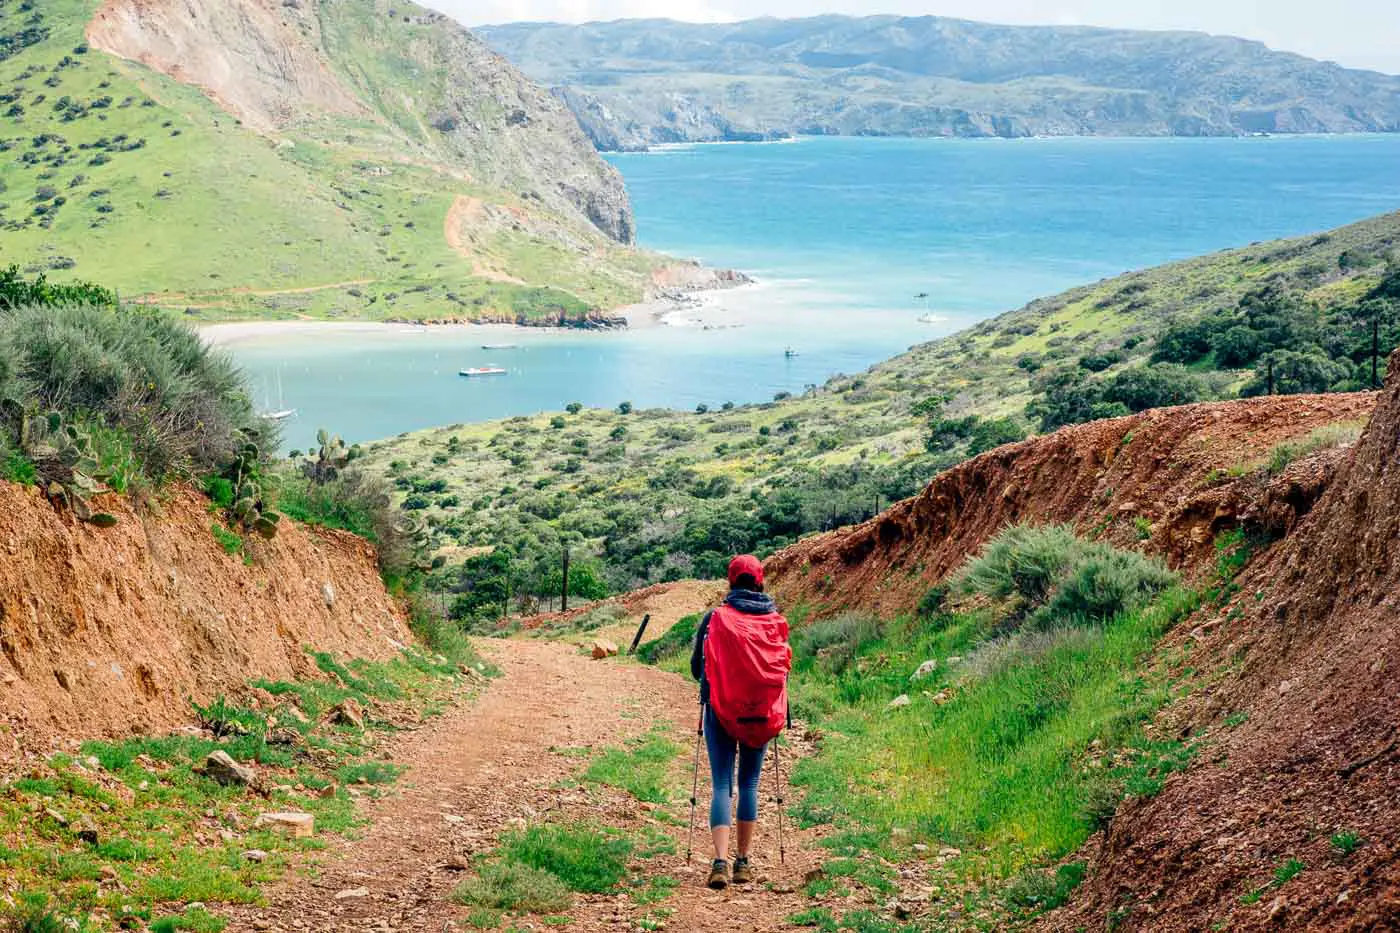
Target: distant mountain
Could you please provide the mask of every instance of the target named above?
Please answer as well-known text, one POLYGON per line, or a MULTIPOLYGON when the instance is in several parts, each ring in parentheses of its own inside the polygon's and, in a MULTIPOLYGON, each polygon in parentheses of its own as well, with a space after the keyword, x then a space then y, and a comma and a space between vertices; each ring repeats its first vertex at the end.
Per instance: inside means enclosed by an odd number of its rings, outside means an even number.
POLYGON ((621 177, 597 153, 564 106, 458 23, 401 0, 45 0, 0 3, 0 265, 100 281, 128 296, 206 316, 293 316, 596 322, 609 308, 640 300, 654 287, 653 273, 670 261, 634 249, 634 219, 621 177))
POLYGON ((796 135, 995 136, 1063 135, 1218 136, 1263 133, 1390 132, 1400 130, 1400 77, 1352 69, 1270 49, 1259 42, 1194 33, 1129 31, 1081 27, 1015 27, 941 18, 825 16, 798 20, 765 19, 706 26, 663 20, 628 20, 580 25, 521 23, 479 29, 488 42, 567 103, 599 148, 612 151, 675 142, 761 139, 796 135))

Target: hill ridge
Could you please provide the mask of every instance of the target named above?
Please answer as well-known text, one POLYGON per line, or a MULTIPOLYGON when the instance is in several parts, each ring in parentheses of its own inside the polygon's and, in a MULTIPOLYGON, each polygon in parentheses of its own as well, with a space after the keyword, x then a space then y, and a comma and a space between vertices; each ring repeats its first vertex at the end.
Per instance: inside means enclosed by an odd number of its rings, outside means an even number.
POLYGON ((765 18, 728 24, 691 24, 668 20, 624 20, 576 25, 520 23, 483 27, 479 32, 531 76, 556 89, 600 148, 626 150, 664 143, 777 138, 794 135, 976 136, 1087 135, 1191 136, 1315 132, 1388 132, 1400 129, 1400 78, 1275 50, 1255 40, 1185 31, 1156 32, 1098 27, 1010 26, 944 17, 852 16, 830 15, 800 19, 765 18))

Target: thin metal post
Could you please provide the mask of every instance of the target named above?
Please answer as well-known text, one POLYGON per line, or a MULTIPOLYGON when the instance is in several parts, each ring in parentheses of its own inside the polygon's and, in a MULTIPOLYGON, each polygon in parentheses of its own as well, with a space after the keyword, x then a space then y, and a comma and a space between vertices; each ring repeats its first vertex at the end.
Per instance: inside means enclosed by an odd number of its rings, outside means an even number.
POLYGON ((629 649, 629 654, 635 654, 648 625, 650 616, 646 614, 643 619, 629 649))
POLYGON ((568 607, 569 581, 570 557, 570 552, 567 547, 563 553, 562 576, 561 601, 561 611, 567 611, 568 607))

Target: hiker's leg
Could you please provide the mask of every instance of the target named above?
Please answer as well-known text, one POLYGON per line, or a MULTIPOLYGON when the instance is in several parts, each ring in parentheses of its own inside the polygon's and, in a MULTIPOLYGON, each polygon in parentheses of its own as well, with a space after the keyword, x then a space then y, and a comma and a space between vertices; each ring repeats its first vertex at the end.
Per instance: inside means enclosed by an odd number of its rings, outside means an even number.
POLYGON ((737 848, 739 857, 747 857, 750 853, 758 815, 758 805, 759 787, 764 757, 767 745, 756 750, 744 747, 739 748, 739 780, 737 818, 737 848))
POLYGON ((737 746, 720 725, 711 709, 706 707, 704 729, 707 751, 710 765, 713 794, 710 811, 710 820, 716 859, 728 859, 731 816, 731 804, 734 764, 737 746))

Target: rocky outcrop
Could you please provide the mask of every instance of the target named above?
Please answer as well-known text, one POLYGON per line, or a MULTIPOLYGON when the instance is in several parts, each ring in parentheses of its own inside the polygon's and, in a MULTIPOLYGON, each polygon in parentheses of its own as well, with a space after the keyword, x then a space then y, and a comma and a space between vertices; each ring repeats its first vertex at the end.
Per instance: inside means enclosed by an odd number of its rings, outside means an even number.
POLYGON ((253 678, 284 679, 316 674, 307 647, 346 656, 386 658, 411 640, 403 616, 379 579, 373 548, 364 540, 342 532, 314 531, 284 520, 274 541, 249 538, 250 560, 226 554, 211 534, 207 499, 190 490, 174 489, 140 512, 125 497, 109 496, 101 507, 119 518, 114 528, 101 530, 56 512, 35 489, 0 482, 0 721, 18 741, 43 743, 53 734, 93 737, 155 731, 189 721, 191 700, 205 704, 222 692, 234 696, 253 678))
POLYGON ((1394 793, 1400 778, 1400 531, 1400 363, 1392 357, 1389 383, 1361 440, 1344 457, 1326 491, 1288 537, 1238 579, 1240 593, 1229 606, 1209 610, 1171 635, 1165 655, 1189 656, 1192 668, 1226 672, 1204 681, 1172 712, 1177 732, 1186 737, 1210 729, 1195 767, 1170 781, 1159 796, 1126 803, 1110 825, 1087 881, 1070 907, 1051 915, 1042 926, 1055 932, 1097 928, 1115 913, 1122 931, 1264 930, 1395 930, 1400 921, 1400 826, 1394 818, 1394 793), (1271 884, 1279 866, 1292 859, 1305 866, 1284 885, 1271 884), (1358 844, 1353 852, 1330 841, 1338 834, 1351 833, 1358 844))
POLYGON ((1190 575, 1213 566, 1215 536, 1250 522, 1261 528, 1290 527, 1311 509, 1331 475, 1325 464, 1338 454, 1325 452, 1269 480, 1233 468, 1259 463, 1278 444, 1300 438, 1325 425, 1366 419, 1375 403, 1374 393, 1345 395, 1274 397, 1153 410, 1132 416, 1064 428, 1050 435, 994 450, 940 474, 920 495, 897 504, 865 524, 810 538, 775 554, 766 564, 770 585, 785 602, 868 609, 890 616, 911 610, 923 595, 1005 527, 1019 523, 1069 523, 1086 535, 1159 554, 1190 575))
POLYGON ((636 225, 619 173, 599 157, 565 105, 530 81, 455 21, 407 2, 380 0, 105 0, 86 30, 93 47, 137 62, 200 89, 246 127, 264 134, 322 136, 328 117, 376 126, 387 147, 407 159, 479 185, 506 191, 525 204, 585 222, 619 243, 633 243, 636 225))

